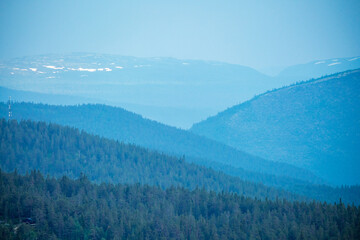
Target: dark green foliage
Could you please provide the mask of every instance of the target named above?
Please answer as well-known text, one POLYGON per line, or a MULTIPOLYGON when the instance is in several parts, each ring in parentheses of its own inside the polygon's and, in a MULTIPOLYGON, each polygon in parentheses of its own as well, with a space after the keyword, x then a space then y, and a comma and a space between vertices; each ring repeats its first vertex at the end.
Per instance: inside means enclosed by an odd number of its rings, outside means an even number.
MULTIPOLYGON (((311 182, 321 183, 323 181, 310 172, 290 165, 268 161, 258 157, 250 155, 218 142, 197 135, 190 132, 161 124, 157 122, 142 118, 141 116, 127 111, 123 109, 102 105, 57 106, 39 104, 23 103, 14 103, 12 106, 14 119, 21 120, 25 120, 29 119, 37 121, 43 121, 56 123, 81 129, 93 134, 127 143, 131 143, 169 154, 179 156, 184 156, 194 159, 200 158, 205 159, 204 164, 211 161, 226 164, 252 172, 263 174, 263 173, 300 179, 311 182)), ((7 104, 0 104, 0 116, 6 118, 8 113, 7 104)))
POLYGON ((234 194, 224 193, 218 194, 201 189, 190 191, 183 188, 170 188, 164 191, 156 187, 133 185, 117 185, 105 184, 97 185, 93 184, 84 176, 75 181, 65 177, 57 180, 48 176, 45 180, 39 172, 33 171, 24 177, 15 173, 9 174, 0 172, 0 236, 4 239, 159 239, 360 239, 360 208, 342 204, 332 205, 314 202, 310 203, 279 201, 259 201, 234 194), (35 225, 24 224, 22 220, 29 217, 35 220, 35 225))
POLYGON ((155 185, 164 188, 172 186, 180 186, 192 189, 202 187, 219 192, 223 191, 240 193, 251 197, 275 199, 276 198, 305 199, 290 193, 260 184, 243 181, 236 177, 232 177, 210 169, 187 163, 181 158, 172 157, 132 145, 121 143, 85 133, 73 128, 60 126, 55 124, 47 124, 43 122, 36 123, 31 121, 8 121, 0 119, 0 167, 7 172, 16 169, 21 173, 34 169, 38 169, 43 173, 58 177, 65 175, 76 179, 81 173, 85 173, 92 180, 97 182, 120 183, 137 183, 155 185))
POLYGON ((285 177, 276 177, 272 175, 248 172, 243 169, 208 161, 201 159, 195 159, 187 157, 187 160, 204 165, 247 181, 241 181, 237 178, 229 177, 224 174, 183 162, 177 158, 151 153, 135 146, 118 143, 119 147, 114 146, 115 141, 109 141, 83 133, 73 129, 63 128, 53 124, 49 127, 56 130, 49 131, 46 125, 42 123, 43 127, 34 129, 31 123, 22 122, 19 126, 13 122, 15 131, 11 131, 7 122, 3 120, 1 131, 2 146, 10 145, 2 148, 0 166, 9 172, 17 168, 22 172, 34 169, 41 169, 42 172, 57 176, 67 175, 71 177, 78 177, 81 172, 85 172, 91 179, 99 182, 103 181, 132 183, 137 182, 157 185, 163 187, 174 185, 178 185, 193 188, 199 185, 215 191, 227 190, 234 191, 252 196, 273 198, 277 196, 281 196, 291 199, 295 196, 291 194, 286 194, 282 191, 276 191, 272 188, 266 188, 261 184, 253 184, 248 182, 264 183, 270 187, 281 188, 287 191, 312 199, 329 202, 335 202, 342 198, 345 203, 354 203, 358 205, 360 200, 360 187, 333 188, 323 185, 314 185, 307 182, 285 177), (102 146, 99 142, 110 142, 112 147, 128 153, 128 154, 108 152, 109 148, 102 146), (136 154, 137 150, 140 154, 147 156, 146 161, 136 154), (53 141, 52 145, 42 145, 41 142, 53 141), (97 156, 101 156, 101 161, 94 161, 97 156), (160 164, 153 164, 157 160, 160 164), (97 140, 88 140, 93 138, 97 140), (160 166, 161 162, 164 167, 160 166))
POLYGON ((333 184, 360 184, 360 178, 360 147, 360 70, 358 69, 304 82, 265 93, 256 97, 251 100, 228 109, 193 126, 191 131, 224 143, 239 149, 262 157, 271 160, 289 163, 309 170, 333 184))
MULTIPOLYGON (((264 174, 256 174, 247 172, 242 169, 226 165, 213 162, 208 162, 207 165, 212 168, 216 170, 220 170, 231 176, 238 176, 242 179, 251 179, 255 182, 265 183, 265 185, 274 187, 278 188, 304 196, 308 198, 332 203, 337 202, 341 199, 345 203, 360 205, 360 185, 345 186, 343 185, 339 187, 333 187, 328 185, 320 184, 312 184, 308 182, 285 177, 277 177, 272 175, 264 174)), ((195 162, 197 163, 202 160, 197 159, 195 162)))

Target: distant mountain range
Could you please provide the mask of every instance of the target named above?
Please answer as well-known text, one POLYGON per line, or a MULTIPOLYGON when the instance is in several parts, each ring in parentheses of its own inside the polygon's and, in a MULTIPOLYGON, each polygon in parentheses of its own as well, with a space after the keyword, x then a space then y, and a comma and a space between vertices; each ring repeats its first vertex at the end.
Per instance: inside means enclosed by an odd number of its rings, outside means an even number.
POLYGON ((189 128, 194 122, 202 120, 226 107, 248 99, 257 93, 265 91, 271 87, 269 77, 248 67, 218 62, 189 60, 181 60, 170 58, 140 58, 101 54, 76 53, 67 55, 45 55, 12 59, 0 63, 0 78, 1 86, 12 89, 51 94, 69 95, 93 99, 97 99, 97 103, 103 103, 123 107, 141 114, 147 117, 167 124, 184 128, 189 128))
POLYGON ((330 182, 337 184, 360 184, 360 107, 360 69, 340 73, 304 82, 265 93, 239 105, 230 108, 193 126, 191 131, 200 135, 215 139, 238 149, 270 160, 293 164, 311 171, 330 182))
MULTIPOLYGON (((282 71, 278 76, 272 77, 263 74, 249 67, 219 62, 194 60, 184 60, 169 58, 142 58, 104 54, 79 53, 61 55, 57 54, 51 54, 18 58, 0 62, 0 86, 16 90, 20 90, 46 94, 71 96, 63 100, 53 97, 48 101, 44 97, 37 99, 44 103, 55 104, 99 103, 122 107, 151 119, 170 125, 187 129, 194 123, 205 119, 228 107, 245 101, 260 93, 304 80, 351 69, 360 68, 360 57, 316 61, 289 67, 282 71)), ((20 95, 18 101, 23 101, 20 95)))
POLYGON ((51 94, 34 92, 28 91, 16 90, 3 87, 0 87, 0 102, 8 102, 10 98, 12 101, 21 102, 41 103, 45 103, 55 105, 74 105, 79 104, 96 103, 100 100, 88 98, 76 96, 56 94, 51 94))
POLYGON ((283 70, 276 76, 277 82, 283 86, 295 83, 295 82, 308 80, 314 78, 318 78, 339 72, 356 69, 360 68, 360 56, 356 57, 338 58, 319 60, 312 61, 308 63, 295 65, 288 67, 283 70))
MULTIPOLYGON (((12 103, 13 119, 30 119, 51 122, 55 122, 79 128, 101 136, 105 136, 114 139, 147 147, 162 152, 180 157, 185 156, 186 161, 209 167, 250 182, 262 183, 268 186, 279 188, 313 199, 334 202, 340 199, 349 203, 356 202, 359 195, 359 187, 334 188, 324 185, 317 185, 325 182, 307 171, 284 164, 276 164, 234 149, 218 142, 192 134, 186 131, 145 119, 138 115, 119 108, 100 105, 62 106, 53 106, 40 104, 22 103, 12 103)), ((60 100, 65 96, 53 95, 44 95, 26 92, 10 90, 2 88, 0 92, 1 100, 7 100, 2 94, 10 93, 30 99, 45 97, 49 100, 60 100)), ((7 118, 7 105, 3 103, 0 106, 0 116, 7 118)), ((68 104, 75 99, 69 98, 64 102, 68 104)))

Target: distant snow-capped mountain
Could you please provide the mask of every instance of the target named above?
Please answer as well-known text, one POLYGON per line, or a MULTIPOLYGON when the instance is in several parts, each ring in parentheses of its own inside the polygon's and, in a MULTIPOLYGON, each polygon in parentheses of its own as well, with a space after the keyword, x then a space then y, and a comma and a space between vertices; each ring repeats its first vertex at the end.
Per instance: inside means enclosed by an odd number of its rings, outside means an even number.
MULTIPOLYGON (((81 53, 72 54, 50 54, 17 58, 0 62, 0 86, 16 90, 29 91, 37 93, 72 96, 81 103, 86 99, 91 99, 91 103, 103 103, 122 107, 140 114, 148 118, 177 127, 188 128, 194 123, 202 120, 228 107, 245 101, 262 92, 312 78, 320 77, 324 75, 360 67, 360 57, 324 60, 289 67, 275 77, 270 77, 248 67, 213 61, 185 60, 170 58, 143 58, 105 54, 81 53)), ((51 104, 62 104, 69 101, 57 97, 52 99, 51 104), (57 99, 58 103, 52 100, 57 99)), ((43 102, 47 99, 42 96, 41 101, 34 98, 34 102, 43 102)))
POLYGON ((77 96, 96 99, 100 102, 125 107, 130 106, 129 110, 135 111, 152 119, 172 125, 184 128, 190 127, 193 122, 201 120, 227 106, 232 105, 251 97, 255 94, 267 90, 270 86, 269 77, 247 67, 219 62, 188 60, 182 60, 170 58, 141 58, 102 54, 75 53, 67 55, 52 54, 11 59, 0 64, 0 76, 1 86, 13 89, 51 94, 57 94, 77 96))
POLYGON ((333 74, 339 72, 360 68, 360 57, 338 58, 312 61, 308 63, 296 65, 288 67, 278 74, 276 77, 282 85, 286 85, 294 83, 298 81, 303 81, 308 80, 312 78, 318 78, 327 75, 333 74))

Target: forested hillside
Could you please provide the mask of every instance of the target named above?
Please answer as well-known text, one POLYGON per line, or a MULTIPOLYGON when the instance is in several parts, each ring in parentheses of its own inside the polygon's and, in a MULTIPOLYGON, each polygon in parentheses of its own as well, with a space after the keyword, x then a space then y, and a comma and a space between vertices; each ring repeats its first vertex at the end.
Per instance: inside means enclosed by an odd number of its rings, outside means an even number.
POLYGON ((359 174, 360 170, 360 134, 359 130, 360 122, 360 70, 353 70, 301 83, 262 94, 242 104, 233 107, 193 126, 191 130, 195 133, 217 140, 241 150, 260 156, 267 159, 289 163, 305 168, 332 183, 339 184, 360 184, 359 174))
MULTIPOLYGON (((311 172, 286 164, 272 162, 251 155, 215 141, 189 132, 152 121, 143 118, 139 115, 129 112, 123 109, 102 105, 57 106, 40 104, 22 103, 14 103, 12 106, 12 114, 14 119, 31 119, 37 121, 45 121, 75 127, 90 133, 117 140, 138 145, 169 154, 181 157, 185 155, 187 160, 191 160, 204 163, 215 162, 225 164, 252 172, 263 173, 279 176, 284 176, 316 183, 322 183, 322 180, 313 175, 311 172)), ((0 116, 6 118, 8 114, 8 107, 5 103, 0 103, 0 116)))
POLYGON ((210 169, 187 163, 182 159, 147 150, 143 148, 91 135, 69 127, 64 127, 54 124, 37 123, 29 121, 23 121, 19 123, 15 121, 8 122, 2 118, 0 122, 0 167, 6 171, 16 170, 22 173, 36 169, 43 173, 58 177, 65 175, 72 178, 77 178, 83 173, 87 175, 89 179, 98 183, 104 182, 111 183, 137 183, 153 185, 163 188, 174 186, 181 186, 191 189, 201 187, 218 192, 224 191, 229 192, 234 192, 253 197, 274 199, 278 197, 290 199, 305 199, 294 194, 259 184, 243 181, 236 177, 232 177, 210 169))
POLYGON ((6 239, 188 239, 360 239, 360 208, 342 204, 332 205, 314 202, 310 203, 291 202, 279 200, 273 201, 259 201, 234 194, 224 193, 218 194, 200 189, 190 191, 183 188, 171 188, 164 190, 155 187, 136 185, 114 185, 108 184, 94 185, 83 175, 77 180, 71 180, 67 177, 63 177, 57 180, 50 177, 45 178, 39 173, 34 171, 25 176, 21 176, 16 173, 7 174, 0 171, 0 238, 6 239))
MULTIPOLYGON (((23 121, 19 123, 15 121, 9 122, 3 119, 0 123, 0 166, 3 170, 10 171, 17 169, 21 174, 36 168, 45 174, 58 177, 65 175, 75 179, 82 173, 86 173, 90 179, 96 182, 127 183, 138 183, 154 185, 164 188, 171 186, 181 186, 192 189, 197 186, 216 191, 236 192, 248 196, 273 199, 277 197, 291 199, 313 199, 330 202, 337 202, 341 199, 346 203, 360 204, 360 187, 348 187, 334 188, 323 185, 315 185, 289 178, 279 178, 269 175, 258 175, 257 183, 246 181, 242 178, 234 177, 203 167, 187 163, 184 158, 171 157, 141 148, 134 145, 125 144, 91 135, 68 127, 64 127, 54 124, 36 123, 29 121, 23 121), (266 180, 271 187, 267 187, 260 183, 266 180)), ((249 173, 237 168, 228 167, 227 172, 234 176, 245 176, 249 173)), ((212 169, 220 169, 214 164, 212 169)), ((251 177, 257 176, 252 173, 251 177)))
POLYGON ((324 184, 312 184, 308 182, 294 179, 295 178, 283 177, 277 177, 273 175, 263 174, 256 174, 249 172, 244 171, 243 169, 217 163, 212 162, 207 164, 207 165, 213 169, 222 171, 229 175, 233 176, 237 176, 241 179, 251 179, 252 182, 263 183, 264 185, 282 189, 311 199, 315 199, 320 201, 324 201, 332 203, 337 202, 341 199, 346 203, 360 205, 360 185, 352 185, 332 186, 324 184))

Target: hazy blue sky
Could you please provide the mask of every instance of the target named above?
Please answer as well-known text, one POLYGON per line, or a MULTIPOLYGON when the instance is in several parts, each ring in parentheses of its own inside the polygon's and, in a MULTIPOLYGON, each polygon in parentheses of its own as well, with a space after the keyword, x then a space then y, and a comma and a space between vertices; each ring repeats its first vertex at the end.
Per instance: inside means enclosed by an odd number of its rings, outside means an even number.
POLYGON ((217 60, 245 65, 261 69, 271 66, 283 66, 306 62, 316 59, 339 57, 347 57, 360 55, 360 0, 309 0, 293 1, 289 0, 275 1, 207 0, 203 1, 195 0, 188 1, 152 0, 143 1, 131 0, 122 1, 61 0, 0 0, 0 58, 47 53, 91 52, 108 53, 137 56, 161 56, 181 58, 217 60))

